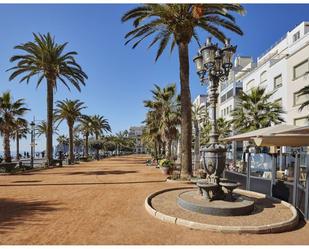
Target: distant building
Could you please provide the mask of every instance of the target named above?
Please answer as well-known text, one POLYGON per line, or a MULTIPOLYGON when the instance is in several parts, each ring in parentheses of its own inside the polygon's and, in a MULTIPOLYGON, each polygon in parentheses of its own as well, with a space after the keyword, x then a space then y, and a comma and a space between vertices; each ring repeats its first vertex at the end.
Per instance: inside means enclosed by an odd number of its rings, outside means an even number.
POLYGON ((133 126, 129 128, 128 137, 130 138, 134 138, 135 140, 135 147, 134 152, 137 153, 145 153, 145 147, 143 145, 141 141, 141 139, 143 132, 144 126, 133 126))

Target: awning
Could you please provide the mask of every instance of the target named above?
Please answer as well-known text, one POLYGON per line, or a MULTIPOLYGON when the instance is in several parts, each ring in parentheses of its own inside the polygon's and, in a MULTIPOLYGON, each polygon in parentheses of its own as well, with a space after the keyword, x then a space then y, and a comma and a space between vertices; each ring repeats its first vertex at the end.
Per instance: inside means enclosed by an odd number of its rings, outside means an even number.
POLYGON ((257 146, 285 146, 296 147, 309 146, 309 126, 303 127, 296 126, 292 125, 283 124, 279 124, 271 127, 263 128, 258 130, 237 135, 229 137, 224 139, 226 141, 254 141, 257 146))
POLYGON ((282 133, 297 134, 309 134, 309 126, 305 126, 303 127, 298 127, 292 130, 285 132, 280 132, 282 133))
POLYGON ((243 141, 252 140, 256 137, 265 136, 270 136, 279 133, 287 132, 291 130, 294 130, 301 127, 297 126, 284 124, 280 124, 278 125, 277 125, 253 131, 240 134, 225 138, 224 141, 243 141))
POLYGON ((257 137, 253 139, 256 145, 259 146, 285 146, 296 147, 309 146, 309 134, 303 135, 305 134, 276 134, 278 135, 269 136, 257 137))

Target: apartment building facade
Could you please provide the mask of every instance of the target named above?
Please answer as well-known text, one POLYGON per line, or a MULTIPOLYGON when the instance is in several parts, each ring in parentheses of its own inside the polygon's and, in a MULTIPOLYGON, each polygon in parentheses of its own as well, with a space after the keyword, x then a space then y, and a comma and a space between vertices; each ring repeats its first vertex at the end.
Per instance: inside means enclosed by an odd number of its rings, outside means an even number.
POLYGON ((298 97, 297 91, 309 84, 309 22, 303 22, 289 32, 269 50, 258 58, 257 57, 256 67, 254 68, 243 77, 243 91, 249 93, 253 87, 259 86, 265 88, 268 93, 274 92, 271 101, 276 101, 280 102, 285 112, 283 116, 287 124, 297 125, 300 126, 309 125, 307 117, 309 112, 308 108, 303 109, 303 111, 299 111, 300 104, 309 99, 309 96, 304 96, 298 97))
POLYGON ((142 143, 141 140, 141 139, 143 132, 144 126, 133 126, 129 128, 128 137, 131 138, 135 139, 135 147, 134 152, 139 154, 140 153, 145 153, 145 148, 142 143))
MULTIPOLYGON (((285 112, 283 118, 287 124, 302 126, 309 125, 308 116, 309 112, 309 108, 305 108, 299 112, 299 107, 304 101, 309 100, 309 96, 303 96, 299 97, 297 93, 300 89, 309 84, 309 22, 303 22, 287 33, 282 38, 267 51, 260 56, 254 61, 252 57, 246 56, 236 56, 233 67, 227 80, 219 84, 218 94, 217 117, 221 117, 227 120, 232 120, 231 114, 238 104, 238 96, 241 90, 249 94, 253 87, 261 87, 266 89, 267 93, 274 92, 270 100, 280 102, 285 112)), ((199 95, 193 103, 198 103, 202 102, 205 107, 208 107, 207 95, 199 95)), ((237 144, 233 143, 229 149, 233 155, 237 155, 236 151, 241 151, 242 143, 237 144)))

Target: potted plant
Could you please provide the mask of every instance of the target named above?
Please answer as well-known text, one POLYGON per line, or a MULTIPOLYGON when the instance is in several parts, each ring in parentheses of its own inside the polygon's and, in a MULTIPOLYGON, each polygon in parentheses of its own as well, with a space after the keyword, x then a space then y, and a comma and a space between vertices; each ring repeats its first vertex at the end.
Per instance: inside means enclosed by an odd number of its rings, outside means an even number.
POLYGON ((173 166, 173 161, 167 159, 163 159, 159 161, 159 163, 162 173, 166 175, 169 175, 173 166))

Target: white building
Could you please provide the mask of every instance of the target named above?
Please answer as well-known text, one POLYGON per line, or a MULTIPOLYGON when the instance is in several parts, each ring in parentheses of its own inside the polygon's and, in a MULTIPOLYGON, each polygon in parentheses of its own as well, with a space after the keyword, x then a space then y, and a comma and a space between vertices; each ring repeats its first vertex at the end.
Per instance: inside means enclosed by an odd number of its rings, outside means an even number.
POLYGON ((239 56, 235 58, 233 67, 230 72, 228 80, 220 84, 218 102, 218 117, 222 117, 226 120, 231 120, 231 113, 236 107, 238 103, 238 99, 237 97, 242 90, 243 84, 242 80, 243 80, 244 75, 254 67, 255 67, 255 63, 253 63, 252 57, 244 56, 239 56))
POLYGON ((200 106, 206 106, 207 96, 206 94, 200 94, 202 95, 198 95, 193 102, 193 105, 200 106))
POLYGON ((145 153, 145 149, 141 141, 141 139, 143 132, 144 126, 132 126, 134 127, 130 127, 129 130, 128 137, 136 139, 135 140, 135 153, 145 153))
POLYGON ((296 92, 305 86, 309 84, 309 79, 308 75, 309 71, 309 22, 303 22, 290 31, 265 53, 259 57, 257 59, 256 67, 253 69, 243 77, 243 89, 247 94, 254 87, 260 86, 261 87, 266 88, 267 92, 275 91, 272 97, 271 101, 278 101, 282 104, 283 110, 287 113, 283 115, 286 123, 302 126, 305 125, 309 125, 307 118, 308 114, 308 109, 306 108, 300 112, 299 107, 304 101, 309 99, 309 96, 297 97, 296 92))

